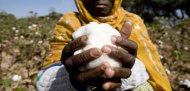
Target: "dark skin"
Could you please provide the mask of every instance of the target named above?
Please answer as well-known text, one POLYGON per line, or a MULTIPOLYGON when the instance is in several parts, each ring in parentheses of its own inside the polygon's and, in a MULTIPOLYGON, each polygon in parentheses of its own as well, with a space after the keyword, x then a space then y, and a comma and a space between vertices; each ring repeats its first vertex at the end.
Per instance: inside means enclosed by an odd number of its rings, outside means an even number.
POLYGON ((115 0, 83 0, 84 4, 86 8, 89 12, 90 14, 97 17, 101 16, 101 17, 109 15, 113 6, 115 0))
MULTIPOLYGON (((120 31, 121 36, 113 36, 112 39, 113 44, 114 44, 121 47, 122 48, 117 48, 112 46, 106 45, 101 48, 102 49, 96 48, 92 48, 79 54, 75 55, 73 55, 75 51, 82 48, 86 45, 86 41, 88 40, 87 36, 82 36, 75 40, 74 40, 66 45, 63 50, 61 60, 64 65, 70 76, 70 79, 73 86, 80 91, 85 91, 87 85, 91 83, 97 83, 101 81, 101 89, 107 91, 111 91, 121 86, 121 82, 120 79, 123 78, 128 78, 131 74, 131 69, 134 64, 136 56, 137 50, 137 45, 134 41, 128 40, 129 35, 130 35, 128 31, 132 30, 131 29, 131 24, 130 22, 126 22, 120 31), (120 62, 123 64, 122 67, 118 68, 112 68, 108 63, 104 63, 101 65, 93 69, 90 69, 84 72, 79 71, 79 67, 101 56, 103 52, 108 54, 107 55, 120 62), (106 76, 103 79, 102 75, 106 76)), ((109 15, 109 14, 111 10, 113 8, 108 6, 110 5, 105 5, 108 7, 103 7, 107 9, 102 9, 101 14, 94 14, 97 12, 92 13, 90 10, 89 12, 95 16, 104 16, 109 15), (110 10, 105 10, 108 9, 110 10)), ((105 2, 113 4, 115 0, 84 0, 84 4, 95 3, 98 1, 105 2)), ((89 6, 87 7, 86 5, 87 9, 89 6)), ((99 91, 101 90, 96 90, 99 91)))

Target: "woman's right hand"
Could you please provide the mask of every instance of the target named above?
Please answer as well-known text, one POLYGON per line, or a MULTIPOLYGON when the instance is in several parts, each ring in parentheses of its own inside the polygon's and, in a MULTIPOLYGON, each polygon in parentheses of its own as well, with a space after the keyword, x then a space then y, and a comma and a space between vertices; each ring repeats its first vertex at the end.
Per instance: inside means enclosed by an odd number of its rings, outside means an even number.
POLYGON ((96 48, 92 48, 88 50, 83 52, 76 55, 73 55, 76 50, 83 48, 86 44, 87 38, 88 40, 87 36, 82 36, 74 40, 66 45, 63 50, 62 53, 61 61, 64 65, 70 76, 70 80, 73 86, 80 91, 82 91, 87 88, 85 87, 89 81, 93 81, 92 82, 105 73, 109 73, 110 70, 106 68, 109 68, 109 65, 105 64, 100 65, 100 66, 90 70, 83 72, 79 71, 79 67, 101 56, 102 53, 100 49, 96 48))

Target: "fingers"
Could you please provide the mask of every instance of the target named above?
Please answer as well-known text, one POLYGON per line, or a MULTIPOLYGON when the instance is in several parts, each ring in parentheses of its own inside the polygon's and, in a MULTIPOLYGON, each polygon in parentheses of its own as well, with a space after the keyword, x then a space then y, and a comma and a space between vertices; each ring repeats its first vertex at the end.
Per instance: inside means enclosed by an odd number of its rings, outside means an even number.
POLYGON ((122 37, 116 36, 118 37, 114 36, 112 39, 114 44, 115 44, 125 49, 126 50, 130 51, 128 52, 130 53, 135 56, 136 56, 137 52, 138 45, 137 47, 137 45, 134 41, 128 40, 129 35, 130 36, 132 29, 132 23, 129 21, 125 22, 125 23, 122 28, 120 32, 121 36, 122 37))
POLYGON ((95 84, 97 84, 93 82, 100 82, 99 85, 103 87, 101 88, 105 90, 103 91, 110 91, 114 90, 119 87, 121 86, 121 80, 119 79, 124 78, 128 78, 131 74, 131 73, 130 69, 124 68, 113 68, 112 70, 114 71, 114 75, 112 77, 106 78, 108 77, 102 78, 103 73, 105 76, 106 74, 106 73, 110 74, 109 73, 104 71, 106 71, 106 69, 110 68, 110 65, 107 65, 106 63, 104 64, 103 64, 100 66, 94 69, 92 69, 88 71, 78 74, 75 79, 82 84, 85 83, 89 84, 88 83, 90 82, 91 84, 91 82, 95 84), (101 82, 103 82, 103 85, 101 85, 101 82))
MULTIPOLYGON (((120 79, 121 78, 128 78, 131 74, 131 70, 127 68, 131 68, 133 66, 134 62, 134 56, 132 56, 135 55, 136 57, 136 51, 137 47, 134 43, 130 43, 132 42, 128 40, 127 41, 123 39, 128 39, 129 35, 130 36, 132 28, 132 26, 131 22, 127 21, 123 26, 121 30, 120 31, 120 32, 122 39, 118 40, 120 39, 115 38, 115 39, 114 43, 119 46, 126 50, 128 50, 126 51, 122 50, 114 47, 108 46, 110 47, 106 46, 108 47, 104 46, 102 49, 102 52, 106 53, 111 57, 119 61, 123 64, 124 67, 128 67, 126 68, 113 68, 112 71, 109 71, 105 72, 105 76, 109 78, 120 79), (129 54, 129 53, 132 53, 134 55, 129 54), (130 52, 128 53, 127 51, 129 51, 130 52), (112 74, 113 73, 115 74, 112 74), (111 74, 113 75, 110 75, 111 74)), ((109 81, 104 83, 102 88, 106 91, 110 91, 114 90, 119 87, 121 86, 121 82, 117 82, 109 81)))
POLYGON ((73 56, 67 59, 64 63, 65 66, 70 73, 71 70, 71 73, 73 69, 74 70, 78 69, 79 66, 86 64, 86 63, 95 59, 101 56, 102 53, 100 49, 96 48, 92 48, 88 50, 73 56))
MULTIPOLYGON (((105 79, 106 78, 112 78, 117 79, 124 78, 128 78, 131 74, 131 69, 127 68, 121 68, 123 67, 119 68, 113 68, 109 67, 112 68, 109 70, 112 70, 108 72, 104 72, 105 79)), ((107 69, 109 69, 108 67, 107 69)))
POLYGON ((128 78, 131 74, 131 69, 125 68, 113 68, 114 72, 114 74, 112 78, 120 79, 121 78, 128 78))
POLYGON ((86 44, 87 39, 88 39, 86 35, 82 36, 71 42, 66 45, 63 50, 62 53, 61 61, 63 61, 72 56, 76 50, 77 50, 85 46, 86 44))
POLYGON ((105 64, 103 64, 99 66, 94 69, 91 69, 87 71, 83 72, 78 75, 77 76, 77 80, 81 82, 85 82, 92 81, 92 79, 95 80, 99 79, 97 78, 99 77, 103 77, 101 76, 105 73, 105 69, 109 68, 109 65, 105 64))
POLYGON ((124 78, 128 78, 131 74, 131 70, 127 68, 113 68, 112 70, 114 71, 114 75, 112 77, 106 78, 108 80, 105 82, 104 83, 102 86, 102 88, 106 91, 110 91, 115 90, 115 89, 120 87, 121 85, 121 80, 119 79, 124 78))
POLYGON ((106 45, 107 46, 103 46, 101 50, 103 51, 101 52, 107 53, 107 55, 116 60, 119 62, 121 62, 122 66, 128 68, 132 68, 132 66, 133 66, 135 61, 135 57, 129 53, 127 51, 120 48, 117 48, 112 46, 106 45))
POLYGON ((129 40, 119 36, 113 36, 112 39, 113 44, 115 44, 121 47, 126 50, 131 54, 135 56, 137 55, 137 50, 138 46, 137 43, 131 40, 129 40))
POLYGON ((120 87, 121 85, 121 83, 108 82, 107 82, 103 84, 102 88, 106 91, 111 91, 116 89, 120 87))
POLYGON ((129 21, 125 22, 125 23, 120 31, 121 36, 125 38, 126 39, 130 36, 132 28, 132 25, 130 21, 129 21))

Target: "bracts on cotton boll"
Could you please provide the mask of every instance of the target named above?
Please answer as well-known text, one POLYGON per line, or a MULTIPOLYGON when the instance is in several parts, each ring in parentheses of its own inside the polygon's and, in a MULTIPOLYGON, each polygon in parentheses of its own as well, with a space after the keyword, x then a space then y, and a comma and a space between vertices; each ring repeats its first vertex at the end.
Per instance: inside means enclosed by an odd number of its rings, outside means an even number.
MULTIPOLYGON (((120 33, 118 31, 108 24, 104 23, 99 23, 101 24, 94 22, 92 22, 88 24, 79 28, 78 30, 74 32, 72 36, 73 38, 74 39, 75 39, 83 35, 87 35, 88 39, 87 41, 87 45, 82 49, 79 50, 74 53, 74 55, 75 55, 89 49, 94 47, 102 49, 101 48, 105 45, 109 45, 117 47, 117 46, 112 44, 111 39, 111 38, 113 35, 120 36, 120 33)), ((118 62, 111 58, 106 54, 102 54, 102 56, 92 61, 87 64, 80 67, 80 71, 85 71, 85 70, 94 68, 100 65, 105 62, 109 63, 111 67, 120 67, 122 66, 121 63, 118 62)))

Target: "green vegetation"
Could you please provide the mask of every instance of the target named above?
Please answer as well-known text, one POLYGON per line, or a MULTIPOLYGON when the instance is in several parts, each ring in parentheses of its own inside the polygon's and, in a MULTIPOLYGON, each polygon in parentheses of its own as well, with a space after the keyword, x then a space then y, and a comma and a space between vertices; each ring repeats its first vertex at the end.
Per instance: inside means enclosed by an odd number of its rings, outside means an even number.
POLYGON ((48 52, 49 48, 49 43, 48 41, 51 37, 51 33, 60 15, 56 13, 52 13, 47 16, 35 17, 37 16, 32 16, 25 18, 16 19, 13 15, 3 12, 1 13, 0 14, 0 60, 1 66, 0 75, 1 79, 0 80, 0 91, 12 89, 16 91, 35 91, 35 84, 36 76, 41 65, 43 59, 48 52), (23 78, 19 81, 14 81, 10 80, 12 79, 14 75, 18 75, 22 77, 23 78))
POLYGON ((179 1, 173 0, 123 0, 123 2, 122 6, 131 12, 133 12, 139 15, 144 18, 146 22, 152 22, 155 16, 161 17, 160 16, 168 17, 170 18, 174 16, 178 18, 184 18, 189 16, 190 18, 190 9, 189 5, 190 1, 188 0, 177 0, 179 1))

